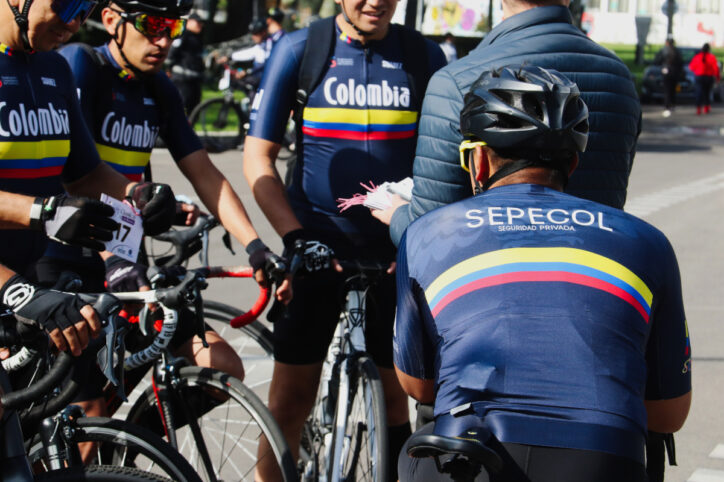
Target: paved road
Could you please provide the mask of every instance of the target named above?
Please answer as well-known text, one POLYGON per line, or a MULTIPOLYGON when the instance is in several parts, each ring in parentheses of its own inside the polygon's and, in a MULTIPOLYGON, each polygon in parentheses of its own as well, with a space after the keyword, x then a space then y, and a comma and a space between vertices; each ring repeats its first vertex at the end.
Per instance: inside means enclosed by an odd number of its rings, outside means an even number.
MULTIPOLYGON (((676 251, 681 269, 686 309, 693 348, 694 400, 692 410, 685 427, 677 436, 677 455, 679 466, 667 469, 667 481, 724 482, 724 334, 720 322, 724 317, 724 308, 721 304, 724 284, 724 256, 719 251, 717 240, 724 237, 724 215, 724 105, 715 105, 712 115, 696 117, 693 106, 680 106, 669 119, 664 119, 658 106, 645 106, 644 128, 631 177, 626 210, 640 216, 662 230, 670 239, 676 251)), ((214 160, 237 189, 263 239, 274 249, 280 250, 281 245, 255 204, 242 174, 242 157, 239 152, 212 155, 214 160)), ((249 307, 254 296, 251 282, 223 280, 212 282, 208 297, 240 307, 249 307)), ((166 153, 159 150, 153 156, 155 178, 169 180, 177 193, 192 193, 190 186, 181 176, 166 153)), ((233 256, 221 245, 219 232, 213 235, 212 264, 227 264, 244 262, 243 250, 235 243, 237 255, 233 256)))

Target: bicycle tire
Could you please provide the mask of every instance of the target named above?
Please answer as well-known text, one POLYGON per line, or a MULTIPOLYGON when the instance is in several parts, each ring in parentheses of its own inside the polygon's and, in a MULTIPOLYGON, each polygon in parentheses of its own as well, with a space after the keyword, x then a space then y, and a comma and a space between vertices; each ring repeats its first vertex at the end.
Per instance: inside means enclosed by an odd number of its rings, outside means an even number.
MULTIPOLYGON (((180 482, 201 482, 200 478, 189 462, 171 446, 150 430, 121 420, 102 417, 83 417, 77 419, 73 439, 76 443, 89 442, 98 442, 94 463, 103 466, 109 465, 134 468, 161 475, 180 482)), ((34 443, 29 452, 30 464, 41 464, 46 454, 41 442, 34 443)))
MULTIPOLYGON (((220 451, 214 462, 215 477, 224 480, 253 480, 257 457, 258 438, 264 435, 269 442, 276 461, 281 468, 283 478, 286 482, 297 480, 296 468, 284 436, 266 407, 253 392, 240 381, 222 372, 208 368, 184 367, 179 371, 184 400, 189 402, 187 407, 202 410, 198 420, 206 446, 220 451), (234 445, 227 453, 223 451, 230 440, 234 445), (235 429, 240 430, 240 434, 230 432, 235 429)), ((175 409, 174 415, 181 423, 177 424, 176 434, 180 451, 204 480, 211 479, 203 465, 190 429, 178 416, 183 412, 175 409)), ((161 425, 154 391, 150 386, 135 402, 128 415, 128 422, 161 425)))
POLYGON ((230 320, 240 315, 244 312, 227 304, 208 300, 204 300, 203 305, 205 319, 236 351, 243 361, 245 372, 244 384, 249 388, 266 404, 274 361, 273 356, 273 334, 257 319, 250 324, 238 329, 231 328, 229 324, 230 320))
POLYGON ((247 116, 235 100, 221 97, 207 100, 198 105, 189 116, 189 122, 202 142, 207 151, 213 153, 223 152, 227 150, 240 148, 243 144, 246 133, 247 116))
POLYGON ((158 475, 127 467, 123 467, 111 465, 90 465, 84 466, 61 469, 40 474, 34 477, 34 480, 38 482, 74 482, 81 481, 98 482, 167 482, 172 480, 158 475))
MULTIPOLYGON (((347 448, 343 450, 345 457, 341 462, 341 480, 347 482, 365 481, 376 482, 387 481, 389 473, 388 445, 386 415, 383 388, 379 373, 373 360, 363 355, 354 360, 355 369, 350 371, 349 398, 346 410, 347 421, 344 442, 347 448)), ((334 447, 337 434, 333 431, 332 446, 334 447)))

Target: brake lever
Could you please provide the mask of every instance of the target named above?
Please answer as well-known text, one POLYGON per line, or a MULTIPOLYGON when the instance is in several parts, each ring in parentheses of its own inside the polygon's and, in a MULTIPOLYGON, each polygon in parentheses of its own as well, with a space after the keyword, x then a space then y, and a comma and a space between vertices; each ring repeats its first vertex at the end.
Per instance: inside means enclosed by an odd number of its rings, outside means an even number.
MULTIPOLYGON (((204 348, 208 348, 209 345, 206 339, 203 304, 199 286, 198 285, 194 287, 193 294, 194 298, 193 302, 196 321, 196 334, 201 340, 204 348)), ((201 282, 206 286, 206 282, 201 278, 201 282)))

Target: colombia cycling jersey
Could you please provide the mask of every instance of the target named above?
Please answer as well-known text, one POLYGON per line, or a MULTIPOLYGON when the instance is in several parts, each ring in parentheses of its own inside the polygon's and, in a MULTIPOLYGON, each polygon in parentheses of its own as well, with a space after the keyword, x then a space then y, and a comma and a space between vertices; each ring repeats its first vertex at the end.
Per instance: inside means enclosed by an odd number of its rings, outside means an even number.
MULTIPOLYGON (((35 196, 48 196, 63 193, 62 183, 74 181, 86 175, 98 165, 99 159, 79 108, 73 77, 64 59, 55 52, 40 52, 29 54, 15 51, 0 43, 0 190, 35 196)), ((42 233, 28 230, 5 230, 0 238, 0 262, 17 271, 24 272, 35 259, 41 255, 46 239, 42 233)))
MULTIPOLYGON (((363 244, 388 241, 387 227, 375 220, 366 209, 352 209, 340 214, 337 205, 337 199, 350 197, 363 190, 359 183, 395 181, 411 175, 416 141, 418 114, 423 99, 412 96, 407 73, 403 69, 401 33, 393 28, 383 40, 370 42, 366 46, 344 35, 337 26, 337 39, 328 70, 310 96, 303 114, 303 157, 297 163, 289 193, 290 202, 299 220, 305 228, 330 233, 343 233, 363 244)), ((298 72, 308 32, 304 29, 285 35, 279 40, 266 64, 263 79, 252 109, 250 135, 275 142, 281 142, 297 90, 298 72)), ((427 57, 430 73, 445 65, 444 56, 434 43, 427 41, 427 57)))
POLYGON ((106 45, 95 49, 109 61, 109 66, 101 67, 85 49, 74 43, 59 51, 68 61, 79 89, 80 102, 86 121, 92 132, 101 158, 133 181, 139 181, 149 161, 157 136, 161 136, 176 162, 187 155, 203 147, 188 123, 178 91, 162 71, 143 81, 132 77, 116 63, 106 45), (103 69, 108 69, 109 75, 104 73, 103 69), (165 112, 161 114, 160 105, 165 112))
POLYGON ((395 364, 412 377, 435 380, 435 413, 436 417, 469 403, 503 442, 603 451, 642 461, 647 422, 643 399, 668 399, 686 394, 691 389, 690 352, 677 262, 672 247, 660 231, 622 211, 577 198, 537 185, 521 184, 493 188, 486 193, 431 212, 411 224, 401 244, 398 259, 398 309, 395 331, 395 364))
MULTIPOLYGON (((163 71, 141 81, 131 76, 114 61, 106 44, 95 50, 107 59, 108 65, 102 66, 95 61, 91 54, 78 44, 71 44, 60 50, 70 66, 78 86, 78 93, 83 114, 94 136, 97 150, 103 160, 132 181, 140 181, 149 161, 158 136, 162 138, 176 162, 193 152, 202 149, 202 144, 188 123, 178 91, 163 71)), ((87 263, 101 263, 93 252, 51 241, 48 245, 47 256, 87 263), (80 256, 83 251, 88 256, 80 256)))

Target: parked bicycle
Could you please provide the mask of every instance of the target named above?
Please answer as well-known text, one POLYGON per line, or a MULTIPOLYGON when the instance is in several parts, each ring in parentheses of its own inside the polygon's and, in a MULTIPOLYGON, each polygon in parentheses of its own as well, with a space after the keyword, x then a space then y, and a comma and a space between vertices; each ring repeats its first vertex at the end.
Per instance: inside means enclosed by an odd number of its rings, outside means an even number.
POLYGON ((386 273, 388 266, 377 262, 371 263, 339 261, 345 273, 352 273, 344 284, 345 304, 324 362, 317 398, 311 414, 304 427, 300 452, 302 481, 387 481, 389 460, 385 403, 382 384, 378 370, 366 353, 365 320, 367 291, 377 278, 386 273))
MULTIPOLYGON (((222 92, 221 96, 208 99, 196 106, 189 116, 189 121, 208 152, 217 153, 235 149, 242 149, 245 137, 249 128, 251 107, 251 101, 255 92, 255 86, 242 79, 235 79, 235 68, 224 62, 222 77, 219 82, 219 88, 222 92)), ((287 161, 295 155, 295 145, 296 135, 294 127, 294 122, 290 119, 278 158, 283 161, 287 161)))

